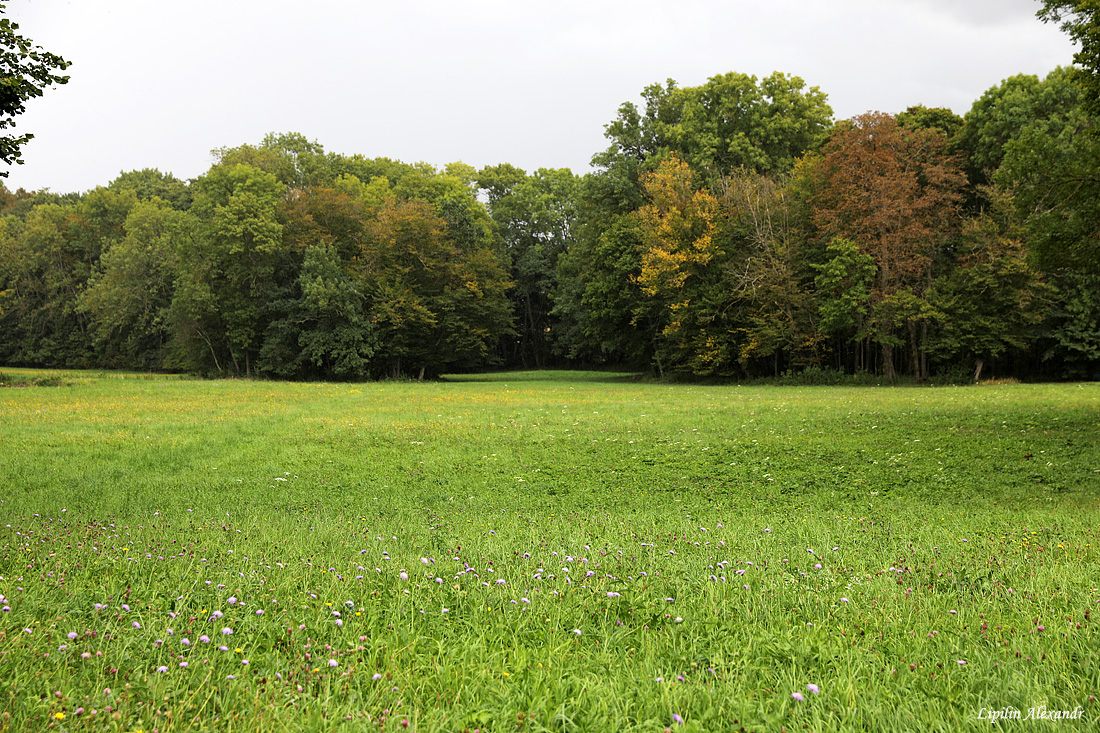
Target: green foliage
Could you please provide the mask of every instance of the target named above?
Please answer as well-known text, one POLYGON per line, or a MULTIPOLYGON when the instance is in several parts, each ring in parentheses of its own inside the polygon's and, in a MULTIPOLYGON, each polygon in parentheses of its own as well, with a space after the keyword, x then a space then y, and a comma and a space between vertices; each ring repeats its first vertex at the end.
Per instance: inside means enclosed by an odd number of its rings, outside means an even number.
POLYGON ((1066 360, 1073 376, 1094 379, 1100 378, 1100 296, 1100 275, 1079 271, 1068 271, 1054 282, 1059 297, 1057 301, 1060 305, 1052 316, 1052 333, 1056 346, 1049 355, 1066 360))
POLYGON ((623 103, 615 121, 608 125, 606 135, 613 143, 607 152, 593 161, 609 170, 623 157, 642 163, 652 157, 659 158, 675 152, 694 170, 704 174, 718 176, 743 168, 764 172, 790 170, 799 156, 820 144, 831 121, 832 112, 823 93, 816 86, 807 89, 802 79, 777 72, 758 81, 754 76, 731 72, 713 77, 701 86, 681 88, 672 80, 647 87, 642 93, 646 106, 643 114, 633 103, 623 103))
POLYGON ((954 140, 964 125, 964 120, 948 108, 929 108, 923 105, 916 105, 897 115, 898 124, 912 130, 932 129, 940 132, 950 141, 954 140))
POLYGON ((133 190, 140 202, 158 198, 168 203, 176 210, 185 211, 190 208, 192 201, 191 193, 187 184, 169 173, 161 173, 158 169, 146 169, 123 172, 106 187, 111 190, 118 191, 133 190))
POLYGON ((1039 335, 1039 327, 1048 313, 1050 292, 1039 275, 1029 264, 1022 244, 989 214, 970 219, 964 229, 956 266, 934 283, 928 300, 939 323, 929 350, 934 356, 952 362, 969 357, 978 361, 975 378, 980 375, 982 361, 998 358, 1011 348, 1024 352, 1039 335))
MULTIPOLYGON (((824 95, 815 87, 807 89, 802 79, 777 72, 763 79, 736 73, 715 76, 699 87, 680 88, 672 79, 643 90, 644 110, 627 101, 605 131, 611 145, 592 159, 599 172, 586 178, 576 245, 562 257, 562 275, 591 278, 600 282, 562 283, 555 311, 563 317, 561 331, 568 339, 570 355, 654 363, 658 372, 681 369, 702 374, 727 373, 743 354, 771 353, 773 344, 805 341, 788 326, 773 334, 766 308, 758 308, 749 342, 755 344, 745 353, 731 333, 742 326, 727 316, 730 299, 726 257, 718 256, 702 266, 692 282, 699 287, 689 295, 650 301, 626 279, 655 274, 663 268, 644 269, 645 249, 622 235, 630 229, 643 236, 645 228, 623 227, 621 218, 649 205, 642 181, 672 155, 687 165, 697 179, 689 185, 697 191, 704 180, 721 189, 720 180, 743 170, 780 173, 793 169, 798 158, 821 143, 833 115, 824 95), (633 313, 632 322, 623 323, 622 312, 633 313), (675 303, 677 314, 668 310, 675 303)), ((775 275, 785 256, 752 260, 775 275)), ((790 286, 771 282, 789 294, 790 286)), ((649 246, 650 253, 669 249, 649 246)))
POLYGON ((297 298, 288 304, 288 313, 270 326, 261 353, 260 371, 284 377, 320 376, 331 379, 360 380, 370 377, 371 358, 378 348, 377 335, 369 314, 369 302, 361 286, 352 278, 333 245, 319 244, 306 251, 298 279, 297 298))
POLYGON ((176 334, 174 363, 184 368, 249 376, 261 346, 261 339, 276 292, 278 278, 286 275, 278 267, 283 260, 282 229, 276 215, 286 187, 272 174, 245 164, 217 165, 197 182, 193 210, 199 220, 195 237, 182 243, 180 254, 180 272, 172 308, 176 334))
POLYGON ((7 292, 0 323, 0 358, 10 363, 37 366, 90 367, 100 360, 92 339, 89 318, 78 308, 81 295, 98 267, 102 253, 123 237, 123 225, 136 202, 133 192, 114 192, 100 187, 76 202, 40 204, 31 209, 24 221, 12 216, 4 217, 0 238, 0 289, 7 292))
POLYGON ((558 286, 558 258, 574 245, 579 207, 580 180, 567 169, 541 169, 529 176, 515 167, 506 164, 483 169, 478 174, 478 187, 487 194, 495 234, 500 240, 511 264, 513 317, 518 329, 514 349, 506 349, 508 364, 541 367, 551 362, 554 344, 559 341, 559 319, 553 315, 554 292, 558 286))
POLYGON ((269 173, 287 188, 304 188, 309 186, 329 184, 336 175, 333 156, 327 156, 319 143, 309 140, 299 133, 276 134, 268 133, 259 146, 243 145, 233 148, 220 148, 213 151, 218 166, 229 167, 236 165, 246 165, 269 173))
POLYGON ((875 375, 863 372, 852 374, 846 372, 817 365, 810 365, 800 370, 788 370, 776 377, 759 379, 756 383, 780 386, 816 387, 821 386, 881 386, 881 379, 875 375))
POLYGON ((996 177, 996 182, 1011 192, 1021 220, 1026 221, 1030 247, 1042 271, 1052 273, 1067 269, 1100 274, 1100 181, 1094 173, 1100 169, 1100 138, 1093 134, 1096 122, 1079 107, 1062 119, 1036 120, 1006 145, 1004 161, 996 177))
MULTIPOLYGON (((606 128, 607 148, 592 158, 597 171, 580 179, 567 170, 523 171, 507 163, 478 170, 460 162, 444 166, 334 154, 299 133, 269 134, 259 143, 217 149, 215 166, 190 184, 152 168, 122 173, 108 186, 83 195, 0 190, 0 360, 17 365, 100 366, 293 379, 420 378, 493 365, 628 365, 664 374, 715 377, 802 374, 806 368, 929 380, 932 368, 954 373, 964 361, 1030 377, 1086 376, 1097 372, 1095 281, 1098 274, 1100 139, 1077 72, 1062 67, 1043 79, 1019 74, 986 91, 963 120, 949 110, 914 105, 896 117, 873 112, 835 125, 823 92, 779 71, 763 78, 728 72, 683 89, 672 80, 644 88, 641 104, 626 102, 606 128)), ((1094 10, 1088 4, 1047 2, 1041 16, 1087 38, 1094 10)))
MULTIPOLYGON (((46 51, 18 33, 19 25, 4 17, 0 17, 0 131, 17 126, 14 118, 24 112, 26 102, 43 94, 44 90, 56 84, 65 84, 70 79, 55 72, 67 70, 71 64, 61 57, 46 51)), ((0 161, 8 165, 23 163, 21 148, 35 136, 31 134, 16 135, 4 134, 0 136, 0 161)), ((8 177, 8 170, 0 171, 0 177, 8 177)), ((5 13, 5 4, 0 3, 0 14, 5 13)))
POLYGON ((555 291, 553 313, 559 320, 560 343, 570 358, 595 363, 625 363, 647 365, 654 353, 653 344, 657 336, 657 316, 644 310, 645 301, 636 280, 641 268, 642 243, 636 220, 630 215, 620 215, 598 223, 592 222, 582 228, 574 245, 559 256, 557 268, 558 287, 555 291))
POLYGON ((877 270, 872 256, 861 251, 858 245, 849 239, 833 238, 826 248, 828 259, 824 264, 814 266, 818 273, 814 279, 819 292, 819 306, 821 317, 821 328, 828 334, 849 334, 858 339, 864 338, 866 320, 869 313, 871 292, 870 286, 877 270))
POLYGON ((1073 57, 1078 67, 1074 69, 1074 75, 1082 80, 1085 90, 1087 103, 1093 113, 1100 112, 1100 8, 1094 0, 1042 0, 1043 7, 1037 12, 1037 16, 1044 22, 1058 23, 1078 48, 1073 57))
POLYGON ((1071 79, 1071 69, 1057 68, 1042 80, 1033 75, 1014 75, 988 90, 972 105, 956 138, 957 146, 968 153, 968 172, 973 185, 986 185, 1000 166, 1007 150, 1006 146, 1032 125, 1064 125, 1067 118, 1080 104, 1080 89, 1071 79))
POLYGON ((124 236, 103 253, 96 272, 79 298, 79 309, 91 317, 94 341, 103 351, 105 364, 152 370, 160 368, 165 361, 165 351, 171 332, 170 310, 179 269, 179 251, 195 233, 195 221, 188 213, 176 210, 161 199, 139 201, 130 211, 123 226, 124 236))

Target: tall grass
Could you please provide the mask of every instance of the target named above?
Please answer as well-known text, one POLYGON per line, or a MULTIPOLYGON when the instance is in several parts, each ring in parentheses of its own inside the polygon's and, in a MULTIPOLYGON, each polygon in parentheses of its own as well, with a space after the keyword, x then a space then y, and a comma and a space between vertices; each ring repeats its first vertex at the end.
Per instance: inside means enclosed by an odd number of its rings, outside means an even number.
POLYGON ((24 387, 0 388, 0 677, 5 695, 0 727, 13 730, 416 730, 420 731, 983 730, 1021 724, 992 716, 1069 710, 1073 720, 1028 720, 1028 730, 1086 729, 1099 719, 1100 649, 1091 614, 1099 611, 1100 385, 1021 385, 912 389, 674 386, 637 383, 625 375, 549 372, 457 377, 441 382, 350 385, 188 380, 90 373, 17 375, 24 387))

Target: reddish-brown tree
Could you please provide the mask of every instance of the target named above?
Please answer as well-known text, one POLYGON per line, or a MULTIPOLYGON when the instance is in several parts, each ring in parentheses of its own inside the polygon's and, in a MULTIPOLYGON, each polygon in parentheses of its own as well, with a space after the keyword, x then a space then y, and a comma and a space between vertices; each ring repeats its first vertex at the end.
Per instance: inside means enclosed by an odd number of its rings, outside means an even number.
POLYGON ((959 161, 948 152, 948 142, 942 132, 932 129, 911 130, 900 126, 892 115, 871 111, 838 126, 823 149, 823 155, 816 167, 816 189, 812 198, 813 220, 826 240, 843 236, 856 242, 862 250, 874 258, 877 269, 872 291, 872 338, 882 346, 884 375, 891 380, 895 377, 894 350, 909 341, 911 371, 919 378, 927 376, 924 344, 931 310, 923 296, 932 283, 934 262, 961 222, 959 206, 965 178, 959 161))

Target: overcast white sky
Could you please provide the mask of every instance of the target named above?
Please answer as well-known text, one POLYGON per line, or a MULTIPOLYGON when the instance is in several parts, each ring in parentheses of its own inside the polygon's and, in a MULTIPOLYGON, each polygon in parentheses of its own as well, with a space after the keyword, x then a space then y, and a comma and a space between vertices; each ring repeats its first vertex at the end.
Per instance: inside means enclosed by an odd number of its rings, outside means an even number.
POLYGON ((81 192, 108 183, 122 171, 153 167, 189 180, 209 168, 212 148, 259 142, 267 132, 300 132, 330 151, 442 165, 457 159, 477 167, 506 161, 529 171, 542 167, 588 172, 590 156, 607 146, 602 132, 623 101, 637 101, 644 86, 670 78, 687 87, 729 70, 763 77, 776 70, 798 76, 826 93, 838 120, 873 109, 895 113, 915 104, 948 107, 963 115, 984 91, 1017 72, 1044 75, 1057 66, 1071 64, 1074 49, 1062 32, 1035 19, 1038 0, 555 0, 187 0, 7 0, 7 15, 37 44, 72 61, 70 82, 30 102, 15 131, 37 136, 24 150, 25 165, 11 167, 7 187, 81 192))

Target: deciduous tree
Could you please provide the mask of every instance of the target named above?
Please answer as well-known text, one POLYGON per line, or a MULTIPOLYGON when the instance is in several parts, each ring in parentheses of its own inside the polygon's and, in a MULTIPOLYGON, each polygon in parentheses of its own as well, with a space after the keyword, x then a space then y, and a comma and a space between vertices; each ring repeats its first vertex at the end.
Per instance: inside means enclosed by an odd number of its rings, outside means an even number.
POLYGON ((123 227, 125 234, 102 254, 96 273, 79 299, 79 308, 90 315, 94 340, 103 351, 106 363, 123 368, 161 369, 171 332, 169 312, 174 295, 180 249, 194 234, 194 221, 188 213, 175 210, 161 199, 139 201, 129 212, 123 227))
POLYGON ((974 381, 980 379, 985 364, 1004 355, 1011 348, 1023 353, 1040 336, 1039 327, 1049 312, 1052 294, 1037 271, 1029 265, 1020 232, 1003 218, 987 213, 968 220, 963 228, 954 266, 935 281, 928 298, 937 320, 930 348, 934 356, 954 363, 968 358, 974 366, 974 381))
POLYGON ((1042 0, 1043 7, 1037 12, 1037 17, 1045 22, 1058 23, 1062 29, 1078 47, 1073 57, 1078 66, 1074 73, 1082 79, 1086 92, 1086 104, 1093 113, 1100 113, 1100 5, 1094 0, 1042 0))
MULTIPOLYGON (((4 17, 0 17, 0 130, 5 130, 16 126, 15 118, 24 112, 26 102, 43 94, 44 90, 56 84, 66 84, 70 78, 56 73, 68 69, 70 63, 61 57, 46 51, 18 33, 19 25, 4 17)), ((22 164, 22 147, 35 136, 29 133, 21 135, 7 134, 0 135, 0 161, 6 164, 22 164)), ((5 4, 0 3, 0 16, 5 12, 5 4)), ((0 177, 8 177, 8 171, 1 170, 0 177)))
POLYGON ((511 285, 497 255, 488 247, 479 244, 465 249, 453 240, 446 220, 423 200, 400 200, 395 195, 388 197, 368 225, 362 251, 355 265, 356 273, 371 297, 373 321, 377 324, 381 346, 375 357, 386 375, 397 377, 413 372, 420 378, 437 375, 445 366, 466 368, 485 361, 497 339, 511 327, 506 292, 511 285))
POLYGON ((101 253, 122 237, 127 216, 137 201, 132 191, 115 192, 98 187, 75 203, 45 203, 34 206, 24 220, 5 216, 4 236, 0 240, 0 291, 7 291, 4 319, 0 324, 0 360, 36 366, 93 367, 100 362, 92 337, 89 316, 78 308, 79 301, 99 263, 101 253))
POLYGON ((690 167, 674 155, 661 163, 657 170, 643 176, 643 186, 650 201, 637 211, 638 230, 644 244, 637 282, 657 313, 661 325, 659 342, 655 344, 659 372, 667 361, 690 368, 693 372, 703 374, 719 373, 730 366, 730 355, 714 332, 712 325, 721 307, 720 269, 711 262, 722 254, 716 235, 719 203, 709 191, 697 187, 690 167))
POLYGON ((197 235, 181 249, 180 276, 173 306, 180 366, 250 376, 262 344, 262 335, 270 318, 270 307, 277 294, 276 280, 289 274, 279 267, 284 254, 282 228, 277 215, 286 193, 285 186, 272 174, 246 164, 216 165, 197 182, 193 210, 198 218, 197 235))
POLYGON ((957 145, 967 156, 968 173, 972 185, 986 186, 1000 167, 1009 143, 1014 140, 1026 129, 1034 125, 1064 125, 1067 118, 1081 103, 1081 88, 1072 81, 1071 69, 1057 68, 1041 80, 1037 76, 1020 74, 1006 78, 998 85, 984 92, 967 113, 957 136, 957 145))
POLYGON ((557 278, 558 257, 574 243, 578 204, 579 181, 568 169, 540 169, 530 176, 511 166, 496 166, 479 172, 479 184, 488 194, 491 215, 497 234, 501 239, 511 265, 510 276, 516 284, 512 291, 513 309, 517 330, 514 349, 507 350, 515 363, 539 368, 551 361, 553 342, 558 338, 558 319, 552 315, 557 278))
POLYGON ((817 171, 819 186, 812 199, 814 221, 826 238, 844 237, 856 242, 862 250, 873 257, 877 268, 871 296, 871 336, 882 348, 884 374, 889 379, 895 379, 894 350, 908 338, 911 370, 916 377, 927 376, 923 348, 930 312, 918 305, 932 282, 934 261, 961 222, 959 207, 964 180, 958 160, 948 154, 946 137, 936 129, 909 130, 900 126, 892 115, 870 112, 836 128, 825 147, 817 171))
POLYGON ((788 174, 762 174, 743 169, 724 176, 716 185, 725 222, 727 248, 737 243, 738 251, 728 259, 724 269, 740 312, 735 318, 731 306, 726 328, 736 317, 739 359, 746 370, 751 360, 768 359, 777 373, 781 360, 793 367, 803 367, 819 361, 818 347, 823 337, 819 330, 817 308, 810 282, 806 236, 799 225, 799 212, 795 200, 798 180, 788 174))

